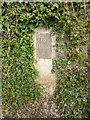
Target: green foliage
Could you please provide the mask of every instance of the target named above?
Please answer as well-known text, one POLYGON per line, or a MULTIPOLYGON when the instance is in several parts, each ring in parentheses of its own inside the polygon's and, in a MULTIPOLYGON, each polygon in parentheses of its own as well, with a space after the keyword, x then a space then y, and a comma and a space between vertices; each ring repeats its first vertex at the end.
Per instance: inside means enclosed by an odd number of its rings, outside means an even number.
POLYGON ((36 85, 34 80, 38 74, 38 73, 35 68, 33 64, 34 59, 33 54, 34 49, 33 46, 33 40, 25 35, 21 36, 16 39, 11 40, 11 41, 4 37, 2 41, 3 43, 3 60, 2 58, 3 66, 3 82, 2 80, 3 88, 2 87, 3 95, 2 99, 3 103, 3 106, 9 108, 12 112, 13 108, 15 110, 17 110, 28 105, 37 99, 40 95, 40 89, 39 85, 36 85))
POLYGON ((86 117, 87 113, 86 115, 86 107, 85 109, 86 105, 88 96, 88 78, 84 70, 80 68, 81 67, 77 65, 73 66, 70 66, 69 62, 65 59, 64 58, 60 60, 57 59, 54 63, 54 69, 56 72, 58 78, 57 81, 57 85, 56 89, 54 93, 54 96, 60 112, 60 115, 63 117, 73 117, 77 118, 76 117, 80 118, 82 117, 86 117), (61 111, 63 111, 63 115, 62 113, 61 111))
POLYGON ((89 12, 88 7, 88 3, 61 3, 51 2, 47 3, 37 2, 30 2, 26 3, 24 2, 20 3, 18 2, 8 3, 9 4, 4 3, 2 7, 2 32, 3 30, 2 36, 2 40, 3 48, 2 46, 3 77, 2 83, 3 89, 2 88, 3 94, 2 98, 3 102, 3 107, 11 111, 26 108, 32 103, 39 98, 41 92, 41 88, 36 84, 35 79, 38 75, 38 73, 34 66, 34 49, 32 35, 36 27, 40 26, 44 26, 47 28, 52 28, 53 33, 57 33, 58 37, 57 39, 57 43, 56 50, 58 55, 65 46, 67 50, 66 52, 66 56, 63 58, 58 57, 58 59, 54 60, 53 63, 54 66, 53 69, 57 76, 57 85, 56 89, 54 93, 55 101, 59 107, 60 115, 64 117, 85 117, 86 115, 85 106, 87 102, 87 84, 88 80, 87 79, 87 75, 82 68, 83 68, 84 59, 83 58, 84 54, 82 50, 81 46, 86 46, 88 42, 88 14, 89 12), (63 40, 65 34, 67 36, 67 40, 63 40), (63 47, 61 43, 63 41, 64 45, 63 47))
POLYGON ((84 52, 82 48, 86 46, 87 46, 88 40, 88 35, 87 37, 88 31, 88 13, 89 13, 88 9, 88 5, 85 5, 87 6, 86 9, 84 7, 86 6, 83 4, 74 3, 74 7, 73 5, 72 7, 73 3, 70 4, 64 4, 64 11, 62 17, 61 15, 62 19, 61 20, 63 21, 62 28, 61 26, 57 26, 58 32, 57 44, 56 49, 58 56, 58 58, 57 59, 53 61, 53 70, 56 74, 57 76, 57 80, 56 85, 57 85, 56 89, 54 93, 55 100, 58 106, 60 115, 67 118, 68 117, 79 118, 86 117, 88 116, 86 108, 88 101, 88 86, 89 88, 88 81, 88 76, 84 69, 87 65, 84 58, 84 52), (64 48, 65 46, 67 50, 65 52, 66 55, 61 58, 59 55, 62 50, 66 50, 64 48), (63 39, 65 35, 67 36, 67 40, 65 40, 63 39), (64 46, 60 43, 62 43, 63 40, 64 46), (83 18, 86 17, 86 19, 83 18), (78 10, 79 8, 79 12, 78 10), (87 12, 87 16, 86 14, 87 12))

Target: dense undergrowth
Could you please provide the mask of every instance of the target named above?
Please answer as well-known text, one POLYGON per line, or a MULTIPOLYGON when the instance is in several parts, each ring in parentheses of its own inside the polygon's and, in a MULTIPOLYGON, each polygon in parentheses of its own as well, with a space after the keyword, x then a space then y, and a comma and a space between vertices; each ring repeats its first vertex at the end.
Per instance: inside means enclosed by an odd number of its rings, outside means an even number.
POLYGON ((28 108, 34 101, 38 99, 41 93, 41 87, 36 84, 35 80, 38 75, 38 73, 34 66, 34 49, 32 35, 36 27, 41 26, 48 28, 52 28, 52 31, 58 35, 57 40, 57 44, 56 49, 58 57, 53 61, 53 70, 57 76, 57 85, 56 89, 54 93, 54 97, 59 109, 60 115, 63 117, 87 117, 86 109, 86 105, 88 100, 88 79, 87 74, 83 69, 87 64, 85 61, 83 47, 86 47, 88 43, 88 14, 89 12, 88 7, 88 3, 57 3, 53 2, 47 3, 32 3, 28 2, 28 3, 23 2, 23 3, 14 2, 12 3, 4 3, 2 6, 2 60, 3 66, 2 70, 3 74, 2 83, 2 89, 3 93, 2 97, 3 105, 3 109, 8 109, 8 111, 15 112, 19 109, 28 108), (66 48, 65 56, 61 58, 59 56, 60 52, 66 48), (66 34, 68 40, 63 41, 63 38, 66 34), (61 45, 62 40, 64 44, 64 46, 61 45))

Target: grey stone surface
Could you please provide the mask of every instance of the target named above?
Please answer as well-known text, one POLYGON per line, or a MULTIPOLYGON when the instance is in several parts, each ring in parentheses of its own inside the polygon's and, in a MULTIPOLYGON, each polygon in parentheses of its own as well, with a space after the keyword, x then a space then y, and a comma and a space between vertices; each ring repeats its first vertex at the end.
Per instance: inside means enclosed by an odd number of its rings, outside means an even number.
POLYGON ((51 38, 50 33, 40 33, 36 35, 36 58, 39 59, 51 59, 52 54, 51 45, 51 38))

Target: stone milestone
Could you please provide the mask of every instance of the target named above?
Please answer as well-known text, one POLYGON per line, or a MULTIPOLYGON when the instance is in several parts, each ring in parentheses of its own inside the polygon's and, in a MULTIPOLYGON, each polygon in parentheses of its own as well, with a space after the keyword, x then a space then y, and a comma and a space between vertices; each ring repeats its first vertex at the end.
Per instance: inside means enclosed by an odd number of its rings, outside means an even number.
POLYGON ((51 47, 51 38, 50 33, 39 33, 41 34, 37 34, 36 39, 36 55, 37 59, 51 59, 52 52, 51 47))

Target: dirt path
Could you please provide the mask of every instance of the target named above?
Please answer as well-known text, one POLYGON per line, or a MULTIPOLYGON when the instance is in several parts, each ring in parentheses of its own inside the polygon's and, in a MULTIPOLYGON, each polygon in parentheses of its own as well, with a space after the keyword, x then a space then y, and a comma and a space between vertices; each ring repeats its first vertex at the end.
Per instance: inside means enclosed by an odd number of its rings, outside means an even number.
POLYGON ((56 86, 55 75, 51 73, 52 65, 51 60, 39 60, 36 66, 36 68, 37 68, 39 72, 39 76, 37 80, 36 79, 37 83, 41 84, 41 85, 43 88, 43 95, 39 102, 34 105, 31 109, 30 111, 30 115, 32 118, 34 114, 35 117, 42 118, 49 117, 49 118, 53 117, 56 118, 60 117, 58 113, 58 110, 53 100, 53 93, 55 89, 56 86))
POLYGON ((57 108, 51 97, 48 98, 48 97, 43 96, 40 100, 31 106, 29 110, 25 113, 19 112, 21 113, 18 112, 16 116, 13 117, 20 118, 60 118, 60 116, 59 116, 57 108))
POLYGON ((56 86, 56 83, 53 75, 50 74, 46 76, 43 74, 42 73, 42 77, 41 75, 37 81, 40 85, 41 83, 41 85, 43 88, 44 95, 50 97, 48 96, 52 96, 56 86))

